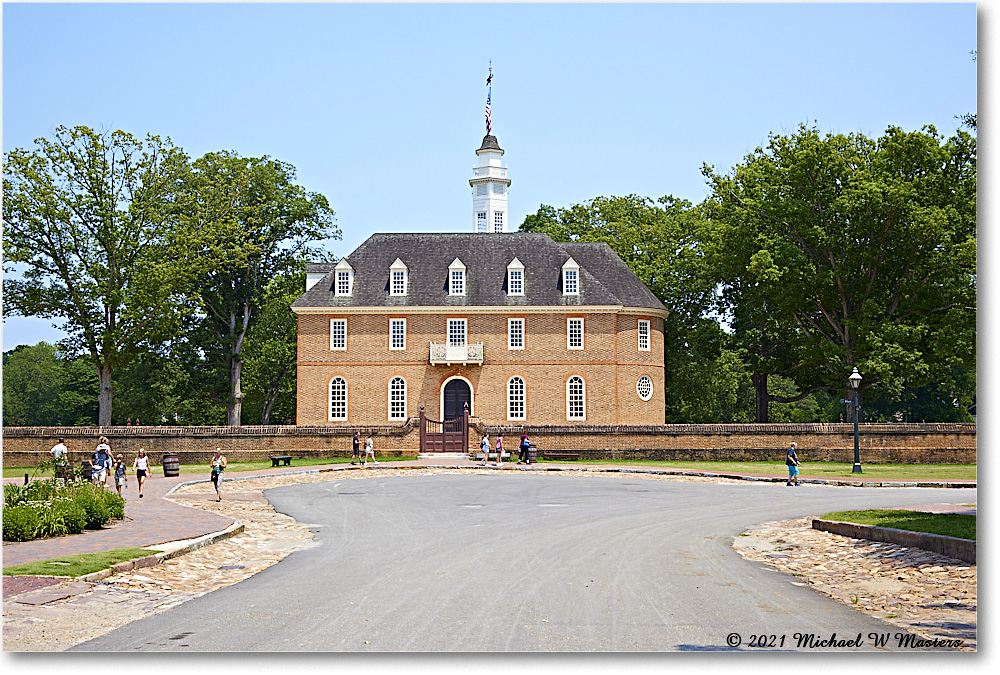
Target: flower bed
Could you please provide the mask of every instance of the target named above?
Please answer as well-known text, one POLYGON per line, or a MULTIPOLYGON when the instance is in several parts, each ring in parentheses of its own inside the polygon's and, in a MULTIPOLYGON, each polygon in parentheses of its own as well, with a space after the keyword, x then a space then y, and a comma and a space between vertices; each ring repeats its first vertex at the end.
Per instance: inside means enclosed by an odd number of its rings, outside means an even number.
POLYGON ((62 535, 80 533, 84 528, 98 529, 113 519, 124 519, 124 499, 116 494, 97 485, 81 482, 76 483, 46 479, 34 480, 23 486, 8 484, 4 485, 3 524, 3 540, 17 542, 62 535))

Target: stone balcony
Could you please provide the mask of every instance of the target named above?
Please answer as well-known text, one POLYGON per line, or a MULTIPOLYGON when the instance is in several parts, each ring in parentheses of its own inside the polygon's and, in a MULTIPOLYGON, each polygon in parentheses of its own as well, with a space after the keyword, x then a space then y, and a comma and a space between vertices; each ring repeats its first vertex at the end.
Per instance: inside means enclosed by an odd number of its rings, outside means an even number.
POLYGON ((483 343, 479 343, 463 345, 457 345, 430 343, 429 360, 431 365, 466 365, 471 364, 482 365, 484 358, 484 350, 483 343))

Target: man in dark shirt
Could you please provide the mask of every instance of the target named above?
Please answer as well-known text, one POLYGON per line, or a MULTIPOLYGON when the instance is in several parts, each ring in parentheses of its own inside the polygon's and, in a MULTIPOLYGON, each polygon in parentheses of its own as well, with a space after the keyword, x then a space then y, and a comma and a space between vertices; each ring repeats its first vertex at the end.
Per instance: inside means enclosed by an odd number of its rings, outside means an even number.
POLYGON ((797 443, 793 442, 787 450, 786 459, 786 464, 788 468, 789 475, 789 479, 786 485, 788 486, 799 485, 798 479, 799 473, 799 462, 796 453, 797 443))
POLYGON ((360 444, 359 433, 356 431, 354 434, 352 442, 353 444, 353 448, 351 465, 355 465, 356 461, 360 461, 360 444))

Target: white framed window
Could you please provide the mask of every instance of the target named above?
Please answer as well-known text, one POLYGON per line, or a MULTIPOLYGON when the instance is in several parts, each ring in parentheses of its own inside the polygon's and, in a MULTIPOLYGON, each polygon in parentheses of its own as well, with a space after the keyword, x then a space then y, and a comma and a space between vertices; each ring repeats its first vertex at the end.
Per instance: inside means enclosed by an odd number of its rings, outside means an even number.
POLYGON ((504 216, 503 212, 494 212, 494 231, 499 233, 503 231, 503 227, 504 221, 503 216, 504 216))
POLYGON ((450 295, 465 295, 465 270, 451 270, 450 275, 450 287, 449 291, 450 295))
POLYGON ((493 192, 496 194, 502 194, 504 193, 504 189, 505 187, 503 183, 494 183, 493 186, 493 192))
POLYGON ((584 349, 584 321, 583 317, 567 318, 567 349, 574 350, 580 350, 584 349))
POLYGON ((524 420, 526 417, 526 389, 524 379, 516 375, 508 380, 507 388, 508 392, 507 401, 507 420, 524 420))
POLYGON ((335 296, 350 296, 352 293, 352 280, 353 274, 349 271, 336 271, 336 287, 335 296))
POLYGON ((638 322, 638 350, 643 351, 650 351, 650 321, 640 319, 638 322))
POLYGON ((579 294, 578 275, 578 270, 564 270, 564 295, 575 295, 579 294))
POLYGON ((388 400, 388 416, 389 420, 399 420, 407 418, 406 409, 406 382, 404 378, 397 376, 391 379, 389 383, 388 400))
POLYGON ((477 212, 477 232, 487 232, 487 212, 477 212))
POLYGON ((562 268, 563 295, 579 295, 579 266, 573 258, 569 258, 562 268))
POLYGON ((390 341, 389 346, 390 350, 406 350, 406 318, 391 318, 389 324, 390 341))
POLYGON ((477 196, 484 196, 488 195, 488 185, 485 183, 478 183, 476 186, 476 192, 477 196))
POLYGON ((525 349, 525 318, 508 318, 508 350, 521 350, 525 349))
POLYGON ((448 344, 451 346, 465 346, 467 343, 467 319, 448 319, 447 327, 448 337, 448 344))
POLYGON ((347 350, 347 319, 331 319, 330 324, 330 350, 347 350))
POLYGON ((344 378, 339 376, 334 378, 330 381, 329 388, 329 401, 330 405, 329 418, 330 421, 340 421, 347 420, 347 383, 344 378))
POLYGON ((353 284, 354 270, 344 257, 335 267, 334 294, 340 297, 351 296, 353 292, 353 284))
POLYGON ((515 295, 520 296, 524 295, 524 286, 523 282, 524 270, 508 270, 508 295, 515 295))
POLYGON ((653 384, 651 378, 647 375, 641 375, 636 382, 636 390, 637 394, 641 400, 646 401, 651 400, 653 389, 653 384))
POLYGON ((568 420, 582 420, 586 419, 586 398, 585 383, 582 377, 575 375, 569 378, 566 385, 567 417, 568 420))
POLYGON ((406 295, 407 286, 406 283, 406 271, 394 270, 391 274, 390 295, 401 296, 406 295))

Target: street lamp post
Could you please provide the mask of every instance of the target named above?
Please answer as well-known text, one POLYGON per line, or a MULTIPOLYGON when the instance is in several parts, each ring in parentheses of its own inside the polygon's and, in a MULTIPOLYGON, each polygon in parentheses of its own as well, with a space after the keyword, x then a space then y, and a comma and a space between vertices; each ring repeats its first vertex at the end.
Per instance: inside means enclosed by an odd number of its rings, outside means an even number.
POLYGON ((862 377, 858 371, 857 367, 854 367, 852 373, 848 379, 850 385, 853 390, 854 420, 854 464, 852 469, 852 473, 862 473, 859 452, 859 413, 858 392, 862 377))

